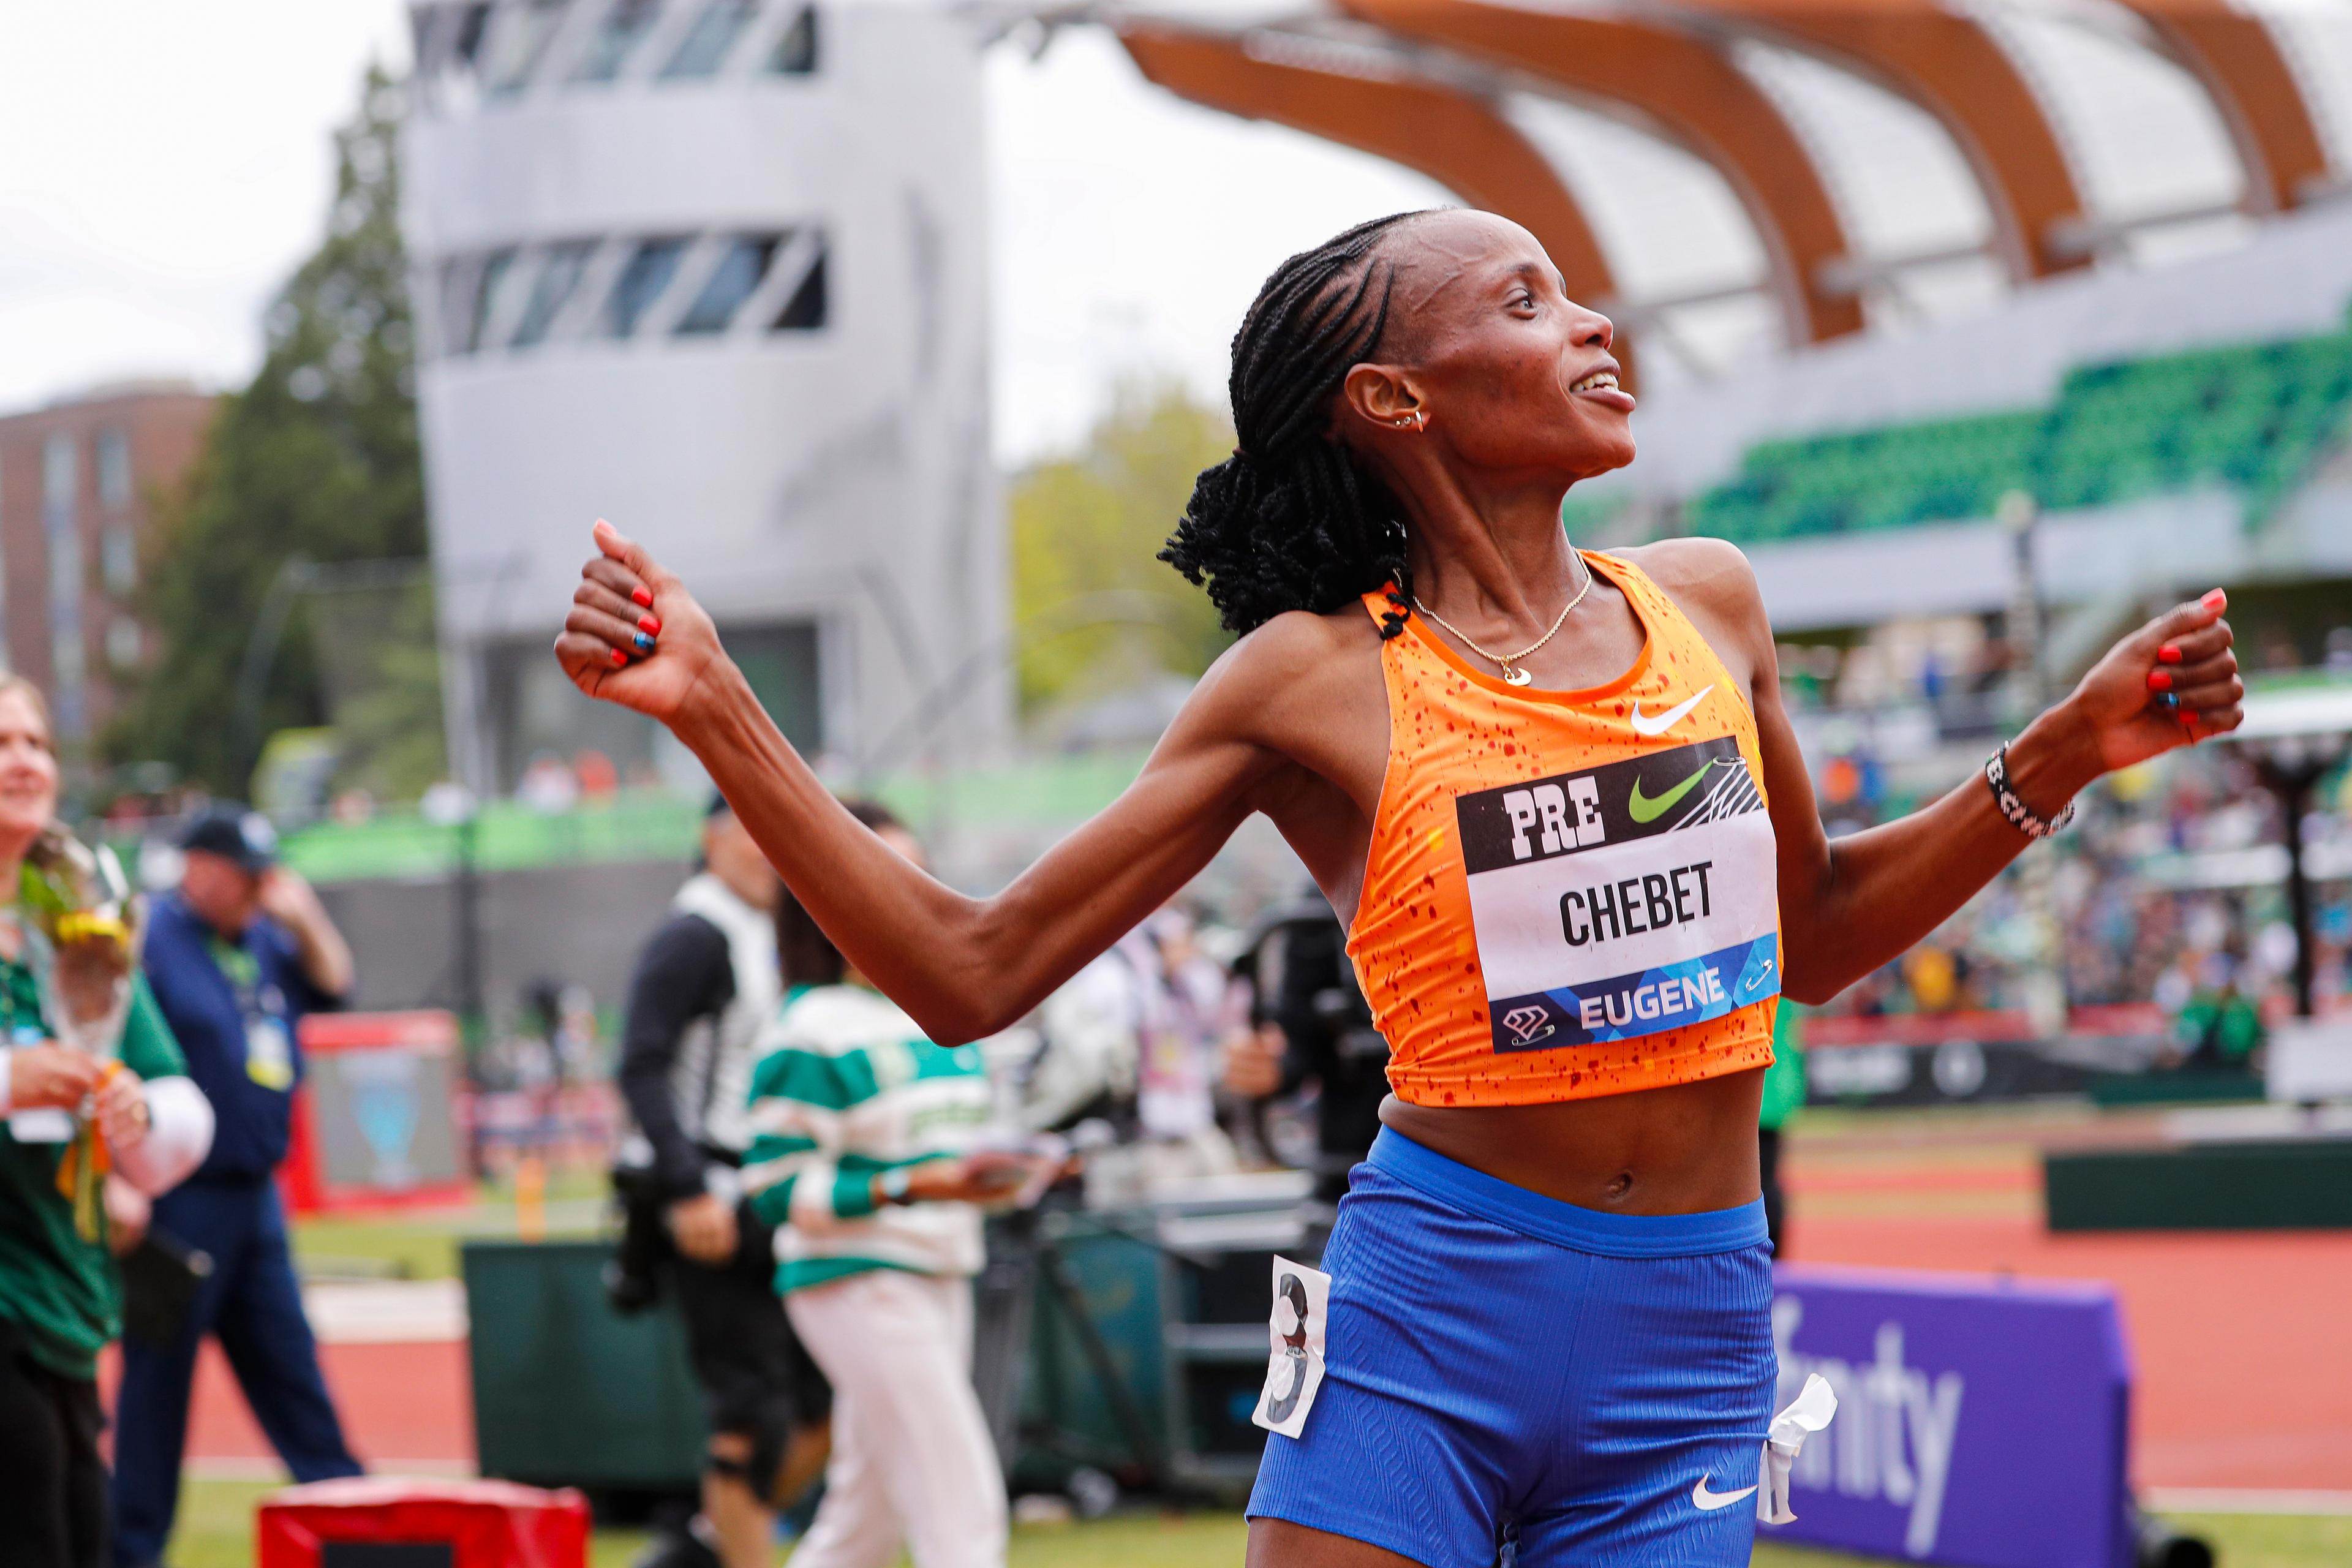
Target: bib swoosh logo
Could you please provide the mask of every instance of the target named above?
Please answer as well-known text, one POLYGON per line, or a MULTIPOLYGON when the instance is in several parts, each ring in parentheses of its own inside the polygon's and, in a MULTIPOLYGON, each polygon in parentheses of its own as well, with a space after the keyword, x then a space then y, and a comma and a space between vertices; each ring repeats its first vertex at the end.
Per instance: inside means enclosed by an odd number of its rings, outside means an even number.
POLYGON ((1628 798, 1627 813, 1636 824, 1646 824, 1654 820, 1675 805, 1695 787, 1714 767, 1715 760, 1702 763, 1694 773, 1661 795, 1652 797, 1644 795, 1640 780, 1636 779, 1628 798))
POLYGON ((1711 688, 1706 688, 1664 713, 1654 717, 1644 717, 1638 700, 1633 703, 1629 721, 1637 733, 1646 737, 1656 737, 1664 734, 1704 700, 1711 688))
POLYGON ((1734 1505, 1750 1497, 1759 1489, 1755 1485, 1727 1494, 1713 1492, 1707 1488, 1707 1477, 1703 1475, 1695 1487, 1691 1496, 1694 1505, 1702 1511, 1712 1511, 1734 1505))

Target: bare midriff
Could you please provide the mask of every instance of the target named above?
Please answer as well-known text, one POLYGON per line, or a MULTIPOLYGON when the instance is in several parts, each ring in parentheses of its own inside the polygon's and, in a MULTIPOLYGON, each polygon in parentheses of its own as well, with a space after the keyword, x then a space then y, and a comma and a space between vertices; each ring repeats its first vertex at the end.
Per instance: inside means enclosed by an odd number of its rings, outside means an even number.
POLYGON ((1606 1212, 1649 1215, 1698 1213, 1740 1206, 1759 1197, 1757 1131, 1763 1072, 1759 1068, 1607 1097, 1518 1105, 1438 1107, 1408 1103, 1391 1094, 1380 1111, 1384 1125, 1441 1154, 1500 1180, 1561 1202, 1606 1212))

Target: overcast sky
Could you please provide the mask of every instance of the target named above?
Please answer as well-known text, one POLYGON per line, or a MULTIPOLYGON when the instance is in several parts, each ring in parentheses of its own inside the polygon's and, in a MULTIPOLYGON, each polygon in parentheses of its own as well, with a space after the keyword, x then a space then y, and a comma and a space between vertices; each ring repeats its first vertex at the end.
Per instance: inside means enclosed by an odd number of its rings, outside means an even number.
MULTIPOLYGON (((11 411, 111 379, 186 374, 211 387, 237 384, 257 363, 261 302, 317 241, 331 174, 329 132, 352 110, 358 77, 371 57, 404 68, 409 52, 404 8, 397 0, 0 0, 0 411, 11 411)), ((1240 122, 1181 102, 1144 83, 1107 36, 1083 29, 1063 34, 1040 62, 1008 46, 987 60, 992 163, 997 438, 1001 456, 1014 462, 1075 440, 1121 376, 1174 374, 1221 397, 1227 340, 1258 282, 1280 258, 1364 216, 1443 199, 1435 187, 1399 168, 1275 128, 1240 122)))

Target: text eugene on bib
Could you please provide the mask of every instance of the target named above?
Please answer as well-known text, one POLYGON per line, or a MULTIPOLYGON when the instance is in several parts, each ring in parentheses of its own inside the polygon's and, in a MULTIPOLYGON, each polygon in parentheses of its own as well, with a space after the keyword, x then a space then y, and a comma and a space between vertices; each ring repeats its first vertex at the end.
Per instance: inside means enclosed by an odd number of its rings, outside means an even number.
POLYGON ((1779 994, 1777 868, 1773 833, 1760 792, 1733 737, 1726 736, 1455 799, 1475 934, 1497 1051, 1545 1049, 1655 1034, 1710 1020, 1779 994))

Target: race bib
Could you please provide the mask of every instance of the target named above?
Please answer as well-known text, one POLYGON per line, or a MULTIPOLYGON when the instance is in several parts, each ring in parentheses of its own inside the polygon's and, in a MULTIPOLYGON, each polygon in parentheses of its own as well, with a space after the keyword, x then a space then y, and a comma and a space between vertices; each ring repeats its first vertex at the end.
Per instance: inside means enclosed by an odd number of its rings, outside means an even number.
POLYGON ((1299 1436, 1324 1375, 1325 1330, 1331 1280, 1329 1275, 1276 1256, 1273 1259, 1274 1306, 1269 1327, 1271 1349, 1266 1379, 1252 1419, 1255 1426, 1293 1438, 1299 1436))
POLYGON ((1776 841, 1761 795, 1734 739, 1727 736, 1543 779, 1462 795, 1455 801, 1476 945, 1496 1051, 1544 1049, 1643 1037, 1707 1021, 1779 994, 1776 841))

